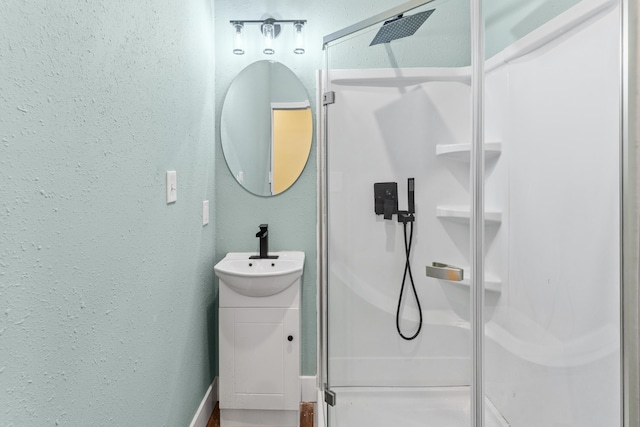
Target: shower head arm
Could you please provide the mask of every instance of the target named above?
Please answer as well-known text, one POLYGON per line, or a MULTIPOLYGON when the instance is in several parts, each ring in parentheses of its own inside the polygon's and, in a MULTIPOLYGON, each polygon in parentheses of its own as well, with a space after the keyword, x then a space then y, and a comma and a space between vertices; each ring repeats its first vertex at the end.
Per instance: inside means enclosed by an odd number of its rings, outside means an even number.
POLYGON ((381 13, 332 33, 323 38, 323 51, 327 46, 328 44, 341 38, 349 35, 376 24, 380 23, 417 8, 433 2, 434 0, 412 0, 381 13))

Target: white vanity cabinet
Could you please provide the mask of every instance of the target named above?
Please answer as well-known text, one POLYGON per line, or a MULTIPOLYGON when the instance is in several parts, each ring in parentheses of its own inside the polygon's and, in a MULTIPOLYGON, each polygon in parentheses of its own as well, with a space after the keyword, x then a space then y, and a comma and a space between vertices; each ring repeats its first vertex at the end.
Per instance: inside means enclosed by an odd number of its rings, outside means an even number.
POLYGON ((249 260, 247 254, 228 254, 216 271, 219 277, 219 402, 222 427, 283 426, 297 426, 299 418, 300 393, 300 317, 299 313, 302 266, 304 254, 300 252, 283 253, 281 262, 268 260, 249 260), (286 264, 300 264, 299 272, 294 274, 286 264), (250 285, 240 281, 246 273, 248 281, 256 281, 250 285), (274 291, 263 292, 261 286, 267 286, 274 291), (288 277, 281 283, 279 277, 288 277), (298 259, 294 263, 291 258, 298 259))
POLYGON ((219 313, 220 327, 220 407, 236 409, 268 409, 297 410, 300 402, 299 375, 299 308, 221 308, 219 313))

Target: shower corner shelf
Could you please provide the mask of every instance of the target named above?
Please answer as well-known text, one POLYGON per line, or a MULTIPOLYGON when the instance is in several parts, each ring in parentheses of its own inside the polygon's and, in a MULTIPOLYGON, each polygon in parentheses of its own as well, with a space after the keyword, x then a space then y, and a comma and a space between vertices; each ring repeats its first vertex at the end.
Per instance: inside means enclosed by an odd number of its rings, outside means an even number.
MULTIPOLYGON (((470 157, 471 144, 467 143, 461 144, 438 144, 436 147, 436 155, 441 157, 459 161, 469 161, 470 157)), ((498 141, 496 142, 489 142, 485 143, 485 159, 488 160, 500 156, 502 148, 502 143, 498 141)))
MULTIPOLYGON (((471 212, 469 207, 459 206, 438 206, 436 209, 436 216, 441 219, 466 224, 470 224, 471 212)), ((486 210, 484 216, 486 225, 499 225, 502 221, 502 212, 498 210, 486 210)))
MULTIPOLYGON (((484 287, 485 291, 490 292, 497 293, 501 293, 502 287, 502 282, 500 279, 493 277, 485 277, 484 283, 484 287)), ((449 282, 456 284, 467 287, 471 288, 471 283, 469 279, 466 279, 461 281, 455 282, 449 282)))

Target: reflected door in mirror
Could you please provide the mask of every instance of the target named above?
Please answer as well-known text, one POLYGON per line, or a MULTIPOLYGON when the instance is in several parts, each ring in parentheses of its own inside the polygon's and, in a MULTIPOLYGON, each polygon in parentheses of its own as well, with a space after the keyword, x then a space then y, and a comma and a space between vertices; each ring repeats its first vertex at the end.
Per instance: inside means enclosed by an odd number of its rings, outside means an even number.
POLYGON ((272 194, 278 194, 286 190, 297 180, 305 166, 307 157, 311 147, 312 133, 312 127, 311 110, 309 105, 283 104, 272 104, 272 176, 271 180, 272 186, 272 194))

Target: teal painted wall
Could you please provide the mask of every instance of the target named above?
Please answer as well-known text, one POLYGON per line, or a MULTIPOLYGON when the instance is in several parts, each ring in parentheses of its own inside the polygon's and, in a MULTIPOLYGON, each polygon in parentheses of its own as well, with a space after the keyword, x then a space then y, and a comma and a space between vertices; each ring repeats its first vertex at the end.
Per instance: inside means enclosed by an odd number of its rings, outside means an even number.
POLYGON ((212 378, 217 362, 212 343, 216 340, 214 277, 215 224, 202 227, 202 201, 208 199, 214 204, 215 165, 214 76, 212 9, 208 2, 191 0, 90 2, 61 0, 35 1, 7 0, 0 3, 0 297, 0 426, 188 426, 212 378), (177 170, 178 202, 167 206, 165 202, 165 170, 177 170))

